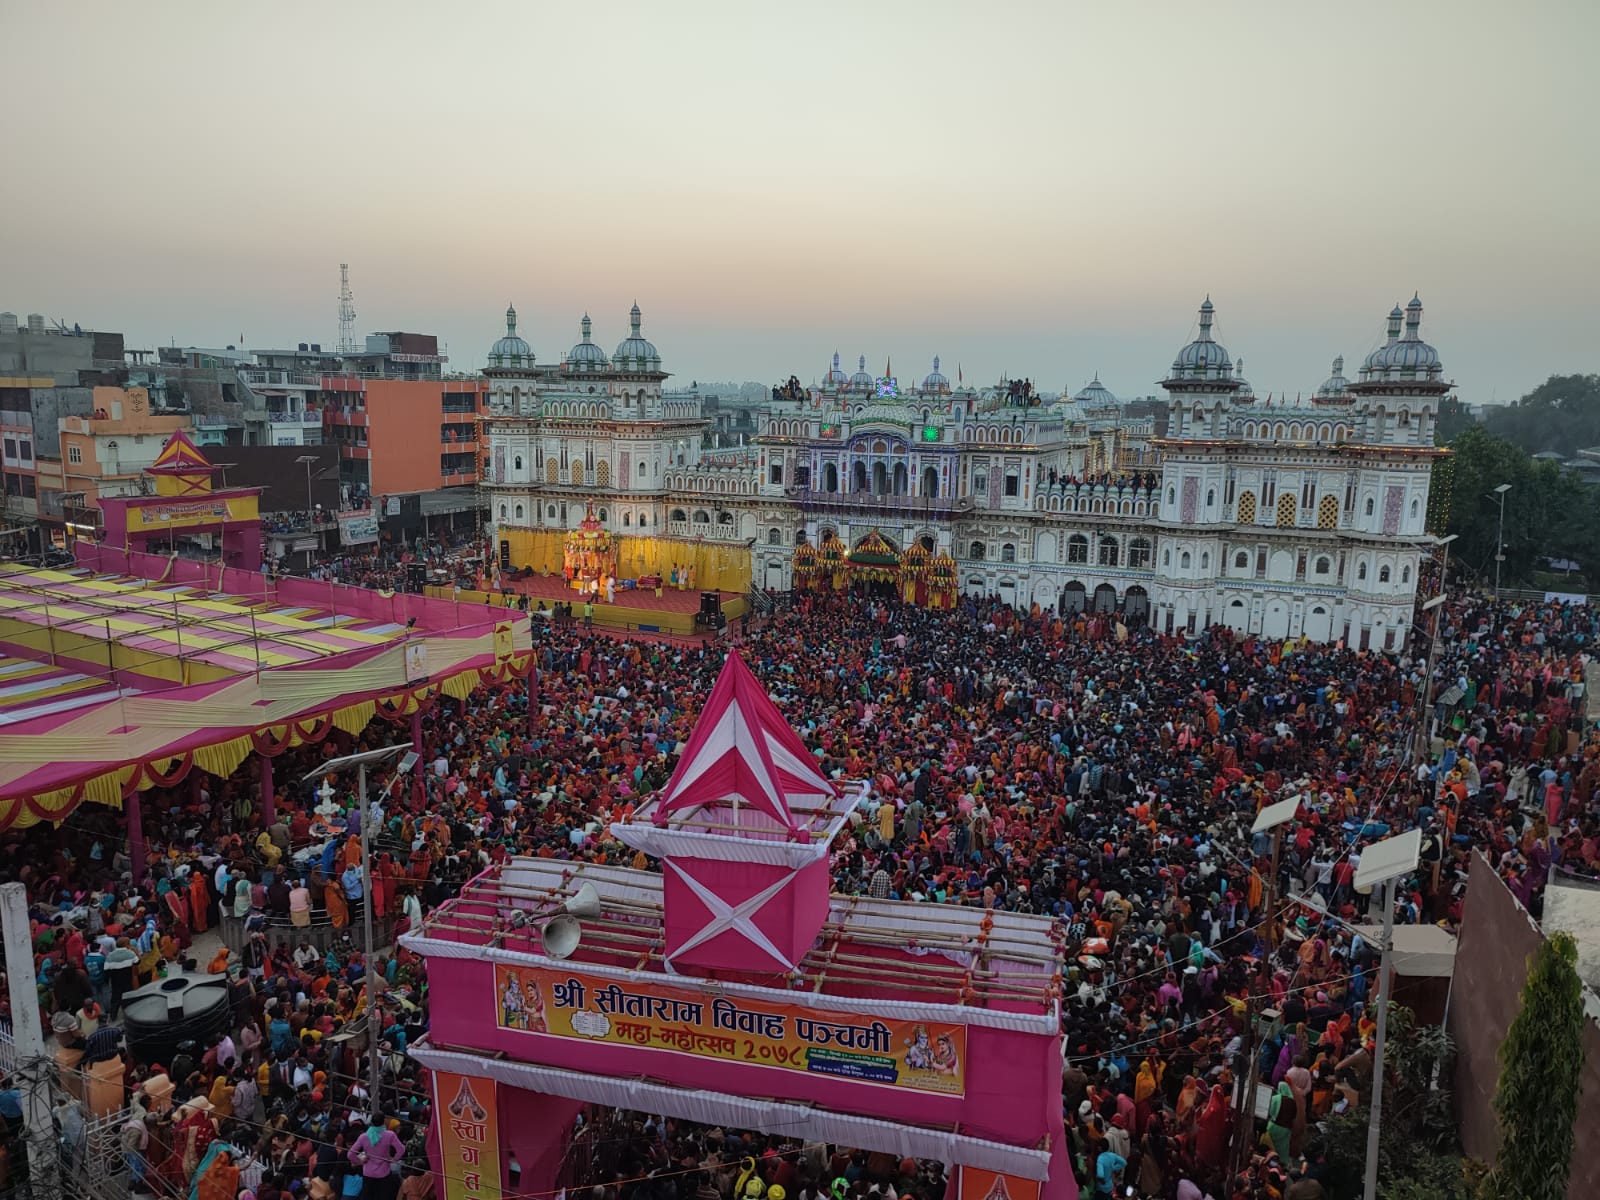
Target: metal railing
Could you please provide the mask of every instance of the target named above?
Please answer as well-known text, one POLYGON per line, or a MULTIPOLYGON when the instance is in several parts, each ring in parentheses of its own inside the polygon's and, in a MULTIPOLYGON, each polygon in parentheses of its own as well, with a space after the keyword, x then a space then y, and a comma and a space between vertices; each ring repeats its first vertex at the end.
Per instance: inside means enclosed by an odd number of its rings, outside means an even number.
POLYGON ((928 517, 966 513, 973 510, 974 502, 970 496, 925 496, 906 494, 835 491, 828 491, 812 487, 797 487, 792 494, 799 503, 812 506, 875 512, 900 512, 928 517))

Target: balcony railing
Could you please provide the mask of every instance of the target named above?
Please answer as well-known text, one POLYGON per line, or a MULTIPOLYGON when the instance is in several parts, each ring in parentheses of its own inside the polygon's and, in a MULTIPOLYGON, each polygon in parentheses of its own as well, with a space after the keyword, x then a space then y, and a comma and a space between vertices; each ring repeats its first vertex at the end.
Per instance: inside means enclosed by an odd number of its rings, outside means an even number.
POLYGON ((266 415, 267 422, 275 424, 306 425, 320 426, 322 422, 322 416, 321 411, 276 411, 269 409, 266 415))
POLYGON ((239 370, 239 377, 250 387, 321 387, 321 378, 319 374, 280 369, 239 370))
POLYGON ((787 490, 802 506, 861 512, 914 514, 930 517, 969 513, 974 507, 971 497, 941 496, 922 496, 906 494, 878 494, 866 492, 831 492, 810 487, 796 487, 787 490))
POLYGON ((669 536, 697 537, 722 541, 741 541, 737 524, 709 522, 695 522, 691 520, 667 520, 667 532, 669 536))

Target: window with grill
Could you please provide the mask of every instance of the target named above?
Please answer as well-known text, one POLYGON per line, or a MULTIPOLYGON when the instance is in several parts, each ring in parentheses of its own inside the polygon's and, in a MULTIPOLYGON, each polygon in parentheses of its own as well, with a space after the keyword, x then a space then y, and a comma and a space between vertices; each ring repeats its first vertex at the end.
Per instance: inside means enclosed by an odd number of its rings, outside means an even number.
POLYGON ((1240 494, 1237 511, 1237 522, 1241 524, 1254 524, 1257 516, 1256 507, 1256 497, 1254 491, 1246 490, 1240 494))
POLYGON ((1319 503, 1317 521, 1317 527, 1322 530, 1331 530, 1337 528, 1339 517, 1339 508, 1337 498, 1331 494, 1323 496, 1319 503))
POLYGON ((1296 522, 1297 509, 1296 500, 1292 493, 1286 492, 1278 498, 1276 510, 1276 524, 1281 527, 1286 526, 1293 526, 1296 522))

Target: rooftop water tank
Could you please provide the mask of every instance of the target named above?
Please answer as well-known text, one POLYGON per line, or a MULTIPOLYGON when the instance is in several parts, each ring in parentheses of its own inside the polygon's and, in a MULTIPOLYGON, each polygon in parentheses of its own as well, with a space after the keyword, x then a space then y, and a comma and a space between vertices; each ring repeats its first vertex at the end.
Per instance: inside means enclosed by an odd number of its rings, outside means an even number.
POLYGON ((169 1063, 181 1042, 193 1041, 205 1046, 210 1035, 225 1030, 230 1022, 229 987, 226 975, 177 973, 126 993, 122 1003, 121 1018, 129 1050, 136 1061, 169 1063))

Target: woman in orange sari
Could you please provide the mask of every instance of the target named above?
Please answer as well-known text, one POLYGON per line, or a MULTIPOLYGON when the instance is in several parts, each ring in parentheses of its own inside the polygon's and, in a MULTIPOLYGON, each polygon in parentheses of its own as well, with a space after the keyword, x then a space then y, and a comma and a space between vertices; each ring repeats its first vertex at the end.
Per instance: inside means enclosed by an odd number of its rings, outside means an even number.
POLYGON ((333 928, 343 928, 349 925, 350 917, 348 904, 342 888, 337 878, 331 878, 327 883, 324 892, 324 902, 333 928))
POLYGON ((240 1169, 235 1165, 229 1152, 221 1151, 214 1159, 197 1181, 197 1200, 236 1200, 239 1187, 240 1169))
POLYGON ((204 873, 197 869, 190 873, 189 889, 191 926, 195 935, 208 931, 208 912, 211 898, 204 873))

